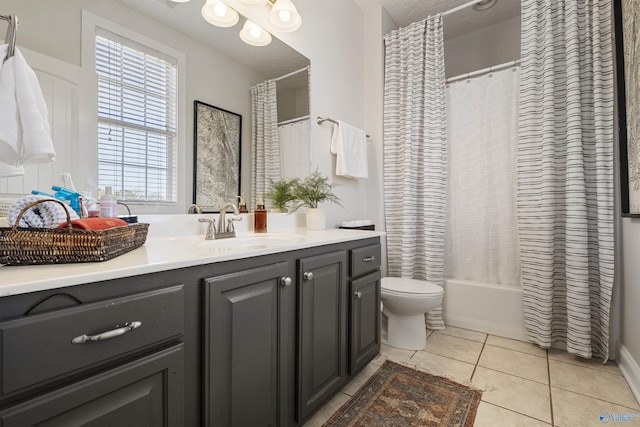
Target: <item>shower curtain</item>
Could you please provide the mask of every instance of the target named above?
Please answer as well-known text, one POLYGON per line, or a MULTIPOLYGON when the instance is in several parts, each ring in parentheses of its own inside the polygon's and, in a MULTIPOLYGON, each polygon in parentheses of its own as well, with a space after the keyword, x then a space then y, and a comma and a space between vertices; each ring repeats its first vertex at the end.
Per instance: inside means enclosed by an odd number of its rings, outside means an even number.
MULTIPOLYGON (((252 114, 251 157, 251 195, 250 206, 255 206, 258 194, 260 193, 267 194, 269 187, 269 179, 280 180, 280 155, 277 112, 276 81, 268 80, 251 88, 252 114)), ((268 209, 269 202, 265 200, 268 209)))
POLYGON ((565 342, 568 352, 587 358, 597 356, 607 359, 609 354, 609 322, 614 268, 613 97, 611 1, 567 0, 561 3, 544 0, 522 1, 522 53, 517 171, 517 198, 526 330, 529 339, 543 347, 549 347, 555 342, 565 342))
POLYGON ((516 67, 449 84, 447 88, 448 136, 448 173, 447 218, 445 245, 445 277, 499 284, 520 286, 520 271, 516 208, 515 204, 516 152, 518 121, 518 101, 519 69, 516 67))
MULTIPOLYGON (((385 37, 385 72, 383 113, 384 117, 384 148, 383 152, 385 216, 388 253, 388 271, 390 276, 427 280, 443 286, 444 240, 446 205, 447 127, 446 120, 443 27, 442 15, 437 15, 392 32, 385 37)), ((427 326, 432 329, 444 329, 441 306, 427 314, 427 326)))
POLYGON ((280 154, 280 161, 281 177, 284 179, 299 178, 304 178, 308 176, 310 171, 310 120, 306 119, 300 121, 279 126, 280 154))

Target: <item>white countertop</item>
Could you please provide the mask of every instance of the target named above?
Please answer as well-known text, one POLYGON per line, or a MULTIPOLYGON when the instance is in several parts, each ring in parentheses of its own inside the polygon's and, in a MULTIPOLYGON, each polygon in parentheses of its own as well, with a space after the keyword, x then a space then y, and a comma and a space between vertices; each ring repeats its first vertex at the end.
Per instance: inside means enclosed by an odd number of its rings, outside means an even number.
MULTIPOLYGON (((176 235, 176 231, 185 231, 171 218, 171 227, 167 228, 164 220, 145 221, 142 217, 140 222, 150 222, 149 236, 144 246, 105 262, 78 263, 54 265, 0 266, 0 297, 32 292, 125 277, 205 264, 251 257, 380 236, 384 236, 385 232, 336 229, 330 229, 315 231, 302 228, 284 228, 261 234, 246 230, 238 230, 236 238, 205 241, 202 229, 206 224, 195 226, 185 234, 176 235), (161 232, 156 227, 167 230, 166 236, 161 232)), ((186 218, 191 224, 197 216, 191 215, 186 218)))

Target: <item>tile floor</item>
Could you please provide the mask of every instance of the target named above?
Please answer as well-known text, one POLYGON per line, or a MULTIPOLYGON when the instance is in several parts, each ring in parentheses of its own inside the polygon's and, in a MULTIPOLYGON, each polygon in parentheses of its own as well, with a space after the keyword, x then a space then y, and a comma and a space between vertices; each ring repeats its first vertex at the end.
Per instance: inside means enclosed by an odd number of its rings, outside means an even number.
POLYGON ((374 360, 349 384, 310 419, 303 427, 319 427, 353 395, 358 389, 379 367, 387 359, 438 375, 442 375, 483 390, 483 394, 474 425, 478 427, 536 427, 540 426, 575 427, 602 426, 608 424, 600 421, 600 415, 604 412, 615 415, 626 414, 638 414, 628 423, 619 423, 612 420, 610 424, 640 425, 640 407, 615 362, 610 361, 605 365, 596 360, 586 361, 556 350, 544 350, 532 344, 447 326, 445 331, 429 332, 426 351, 409 351, 383 346, 380 356, 374 360))

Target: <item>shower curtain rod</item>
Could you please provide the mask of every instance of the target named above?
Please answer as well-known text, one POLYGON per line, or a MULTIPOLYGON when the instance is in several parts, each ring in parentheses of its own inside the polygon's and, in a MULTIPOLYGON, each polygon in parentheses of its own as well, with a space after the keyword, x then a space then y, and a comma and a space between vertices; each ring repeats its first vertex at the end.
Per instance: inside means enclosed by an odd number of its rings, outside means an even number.
POLYGON ((309 119, 310 117, 310 115, 306 115, 300 117, 283 121, 278 123, 278 126, 280 126, 297 122, 309 119))
POLYGON ((446 81, 446 83, 451 83, 473 77, 496 71, 502 70, 510 67, 514 67, 520 64, 520 60, 515 60, 509 62, 489 67, 475 71, 449 78, 446 81))
POLYGON ((291 76, 308 70, 310 66, 306 66, 300 69, 289 73, 279 77, 272 79, 274 81, 282 80, 283 79, 291 76))
POLYGON ((446 11, 442 13, 443 17, 448 15, 464 9, 470 6, 472 6, 480 2, 482 0, 474 0, 469 2, 453 8, 446 11))

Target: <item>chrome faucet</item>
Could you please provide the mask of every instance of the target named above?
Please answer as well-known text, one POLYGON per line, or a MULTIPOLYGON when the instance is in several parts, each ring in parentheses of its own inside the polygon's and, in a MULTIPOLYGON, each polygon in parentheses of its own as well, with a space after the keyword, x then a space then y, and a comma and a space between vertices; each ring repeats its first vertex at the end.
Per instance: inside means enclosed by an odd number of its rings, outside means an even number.
POLYGON ((200 206, 196 204, 193 204, 188 207, 187 214, 201 214, 202 212, 200 206))
POLYGON ((239 216, 239 212, 238 207, 234 204, 227 204, 221 209, 218 221, 217 232, 216 230, 215 238, 224 238, 235 237, 235 229, 233 225, 233 221, 241 221, 243 217, 239 216), (232 208, 235 216, 230 218, 226 219, 226 213, 228 208, 232 208))

